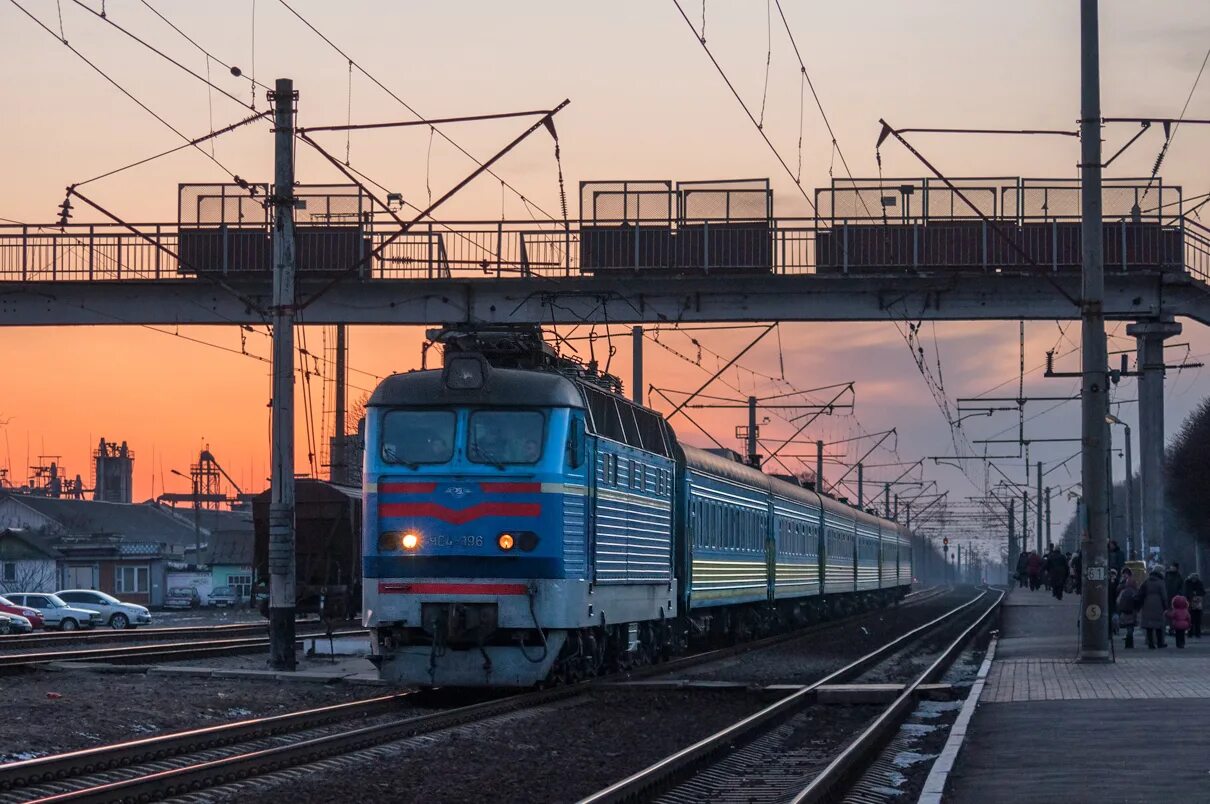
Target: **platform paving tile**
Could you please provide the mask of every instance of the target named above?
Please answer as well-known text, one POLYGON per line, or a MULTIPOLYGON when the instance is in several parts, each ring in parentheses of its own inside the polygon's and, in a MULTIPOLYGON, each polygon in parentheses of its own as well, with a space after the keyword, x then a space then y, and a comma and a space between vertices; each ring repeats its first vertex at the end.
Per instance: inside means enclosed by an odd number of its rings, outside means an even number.
POLYGON ((1136 648, 1125 650, 1120 635, 1114 642, 1115 662, 1083 664, 1077 661, 1079 599, 1073 595, 1060 602, 1046 593, 1017 590, 1005 601, 997 652, 941 800, 948 802, 976 801, 985 804, 1031 801, 1097 802, 1210 801, 1210 728, 1179 726, 1210 723, 1210 637, 1189 640, 1187 649, 1176 649, 1171 636, 1166 649, 1148 650, 1143 635, 1136 633, 1136 648), (1120 748, 1120 725, 1149 723, 1161 734, 1177 726, 1180 739, 1128 740, 1128 749, 1120 748), (1163 769, 1140 777, 1140 768, 1163 769), (1029 783, 1022 787, 1022 772, 1028 773, 1029 783))

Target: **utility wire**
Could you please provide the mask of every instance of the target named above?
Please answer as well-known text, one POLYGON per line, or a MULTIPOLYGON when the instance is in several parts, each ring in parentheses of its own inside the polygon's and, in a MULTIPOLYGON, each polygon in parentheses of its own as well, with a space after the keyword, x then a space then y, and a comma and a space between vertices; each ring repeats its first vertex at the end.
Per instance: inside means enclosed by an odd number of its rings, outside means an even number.
POLYGON ((1179 116, 1172 129, 1171 133, 1166 139, 1156 159, 1150 178, 1144 190, 1143 198, 1145 199, 1156 177, 1168 150, 1179 129, 1194 94, 1210 59, 1210 49, 1208 49, 1193 83, 1187 96, 1179 116))
MULTIPOLYGON (((800 66, 802 76, 811 92, 837 154, 840 158, 845 171, 850 181, 856 183, 852 173, 815 88, 800 52, 794 36, 779 0, 775 0, 778 11, 800 66)), ((859 192, 858 196, 868 216, 872 216, 863 196, 859 192)), ((801 130, 800 126, 800 148, 801 146, 801 130)))
MULTIPOLYGON (((148 0, 140 0, 151 12, 212 61, 223 67, 237 77, 243 75, 242 70, 218 58, 193 38, 186 33, 152 5, 148 0)), ((267 91, 273 88, 257 81, 254 77, 244 76, 255 86, 267 91)))
POLYGON ((812 214, 817 214, 815 204, 797 176, 764 131, 763 127, 741 96, 731 80, 722 67, 706 43, 704 38, 696 29, 678 0, 672 0, 685 22, 740 105, 751 122, 808 204, 812 210, 812 214))
POLYGON ((142 38, 115 22, 109 17, 95 10, 80 0, 71 0, 79 7, 106 23, 176 67, 238 104, 246 108, 252 108, 246 103, 177 60, 157 48, 142 38))
POLYGON ((209 159, 231 178, 236 179, 236 174, 214 156, 201 147, 163 117, 139 99, 67 41, 61 38, 51 29, 29 11, 16 0, 9 1, 47 33, 59 41, 93 70, 129 99, 183 140, 209 159))
MULTIPOLYGON (((285 0, 277 1, 317 36, 358 70, 362 74, 412 114, 421 120, 425 117, 371 73, 336 44, 285 0)), ((527 198, 523 193, 489 168, 486 172, 499 180, 525 203, 531 205, 552 220, 558 220, 555 216, 527 198)), ((480 168, 484 168, 484 163, 443 131, 435 128, 436 133, 480 168)))

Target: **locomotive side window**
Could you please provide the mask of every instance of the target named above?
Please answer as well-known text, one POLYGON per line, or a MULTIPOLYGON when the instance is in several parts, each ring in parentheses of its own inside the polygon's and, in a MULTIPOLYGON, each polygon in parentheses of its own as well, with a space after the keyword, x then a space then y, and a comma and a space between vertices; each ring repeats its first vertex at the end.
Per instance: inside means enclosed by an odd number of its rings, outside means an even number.
POLYGON ((386 413, 383 420, 381 452, 384 462, 395 464, 410 465, 445 463, 452 459, 457 415, 452 411, 426 410, 394 410, 386 413))
POLYGON ((475 411, 470 415, 467 451, 469 460, 475 463, 496 465, 513 464, 534 464, 542 457, 545 419, 542 413, 535 411, 475 411))

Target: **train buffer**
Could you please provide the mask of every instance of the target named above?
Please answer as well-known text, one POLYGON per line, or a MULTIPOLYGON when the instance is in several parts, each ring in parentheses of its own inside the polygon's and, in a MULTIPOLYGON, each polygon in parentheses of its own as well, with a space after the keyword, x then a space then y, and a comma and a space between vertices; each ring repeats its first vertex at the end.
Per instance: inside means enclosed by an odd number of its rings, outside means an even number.
POLYGON ((1099 664, 1077 662, 1080 596, 1067 594, 1061 603, 1044 590, 1015 589, 1004 602, 1000 635, 990 662, 985 662, 978 682, 926 784, 920 802, 1019 802, 1023 800, 1085 802, 1205 800, 1210 744, 1210 636, 1188 639, 1187 647, 1179 651, 1170 635, 1165 649, 1148 650, 1143 634, 1136 629, 1134 649, 1125 649, 1120 635, 1113 640, 1114 662, 1099 664))

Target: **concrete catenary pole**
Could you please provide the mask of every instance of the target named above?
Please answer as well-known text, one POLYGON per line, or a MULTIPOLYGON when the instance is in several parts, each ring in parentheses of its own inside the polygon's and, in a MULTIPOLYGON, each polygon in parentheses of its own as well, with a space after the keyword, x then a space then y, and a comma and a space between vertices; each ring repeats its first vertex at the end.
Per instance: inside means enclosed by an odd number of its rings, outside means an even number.
POLYGON ((757 398, 754 396, 748 396, 748 425, 746 442, 747 446, 747 461, 750 466, 759 468, 760 462, 757 451, 758 437, 757 412, 757 398))
POLYGON ((345 440, 347 429, 347 325, 339 323, 336 327, 335 364, 335 404, 333 437, 329 451, 330 480, 334 483, 350 484, 347 449, 345 440))
POLYGON ((1164 340, 1181 333, 1182 325, 1168 317, 1158 320, 1137 322, 1127 326, 1127 334, 1136 338, 1139 405, 1139 433, 1141 504, 1141 527, 1138 533, 1139 558, 1149 562, 1148 550, 1158 548, 1162 559, 1170 560, 1173 546, 1164 531, 1164 507, 1165 493, 1164 470, 1165 431, 1164 412, 1164 340))
MULTIPOLYGON (((1044 533, 1043 486, 1043 464, 1040 460, 1037 464, 1037 511, 1036 524, 1040 544, 1044 533)), ((1047 535, 1047 545, 1051 544, 1047 535)))
POLYGON ((1104 623, 1107 606, 1107 536, 1108 532, 1107 445, 1108 382, 1107 349, 1103 309, 1104 288, 1103 257, 1101 110, 1100 105, 1098 0, 1081 0, 1081 97, 1080 130, 1081 149, 1082 257, 1082 483, 1087 519, 1081 534, 1082 573, 1081 623, 1079 660, 1103 662, 1109 659, 1108 630, 1104 623))
POLYGON ((644 327, 636 325, 632 327, 632 386, 631 397, 635 404, 643 405, 643 384, 644 380, 643 349, 644 327))
POLYGON ((1045 519, 1046 541, 1052 544, 1054 543, 1052 532, 1051 501, 1052 490, 1048 486, 1044 491, 1045 513, 1045 519))
POLYGON ((275 180, 271 203, 274 211, 272 237, 274 266, 273 287, 273 362, 271 493, 269 524, 270 620, 271 666, 279 670, 295 670, 295 541, 293 324, 295 299, 294 178, 294 119, 296 98, 291 79, 277 79, 271 99, 275 108, 275 180))
POLYGON ((1007 512, 1008 516, 1008 536, 1007 573, 1010 586, 1014 585, 1013 580, 1016 570, 1018 559, 1020 552, 1017 548, 1015 529, 1015 500, 1010 499, 1008 502, 1007 512))
POLYGON ((890 483, 884 483, 884 518, 891 519, 891 500, 890 483))
POLYGON ((1132 442, 1131 429, 1128 424, 1124 424, 1125 442, 1126 503, 1127 537, 1127 555, 1133 560, 1135 556, 1135 547, 1138 533, 1136 517, 1138 511, 1134 497, 1134 488, 1132 454, 1132 442))
POLYGON ((823 480, 824 476, 823 472, 824 458, 824 442, 818 439, 816 442, 817 453, 816 460, 816 489, 819 493, 823 493, 824 489, 823 480))

